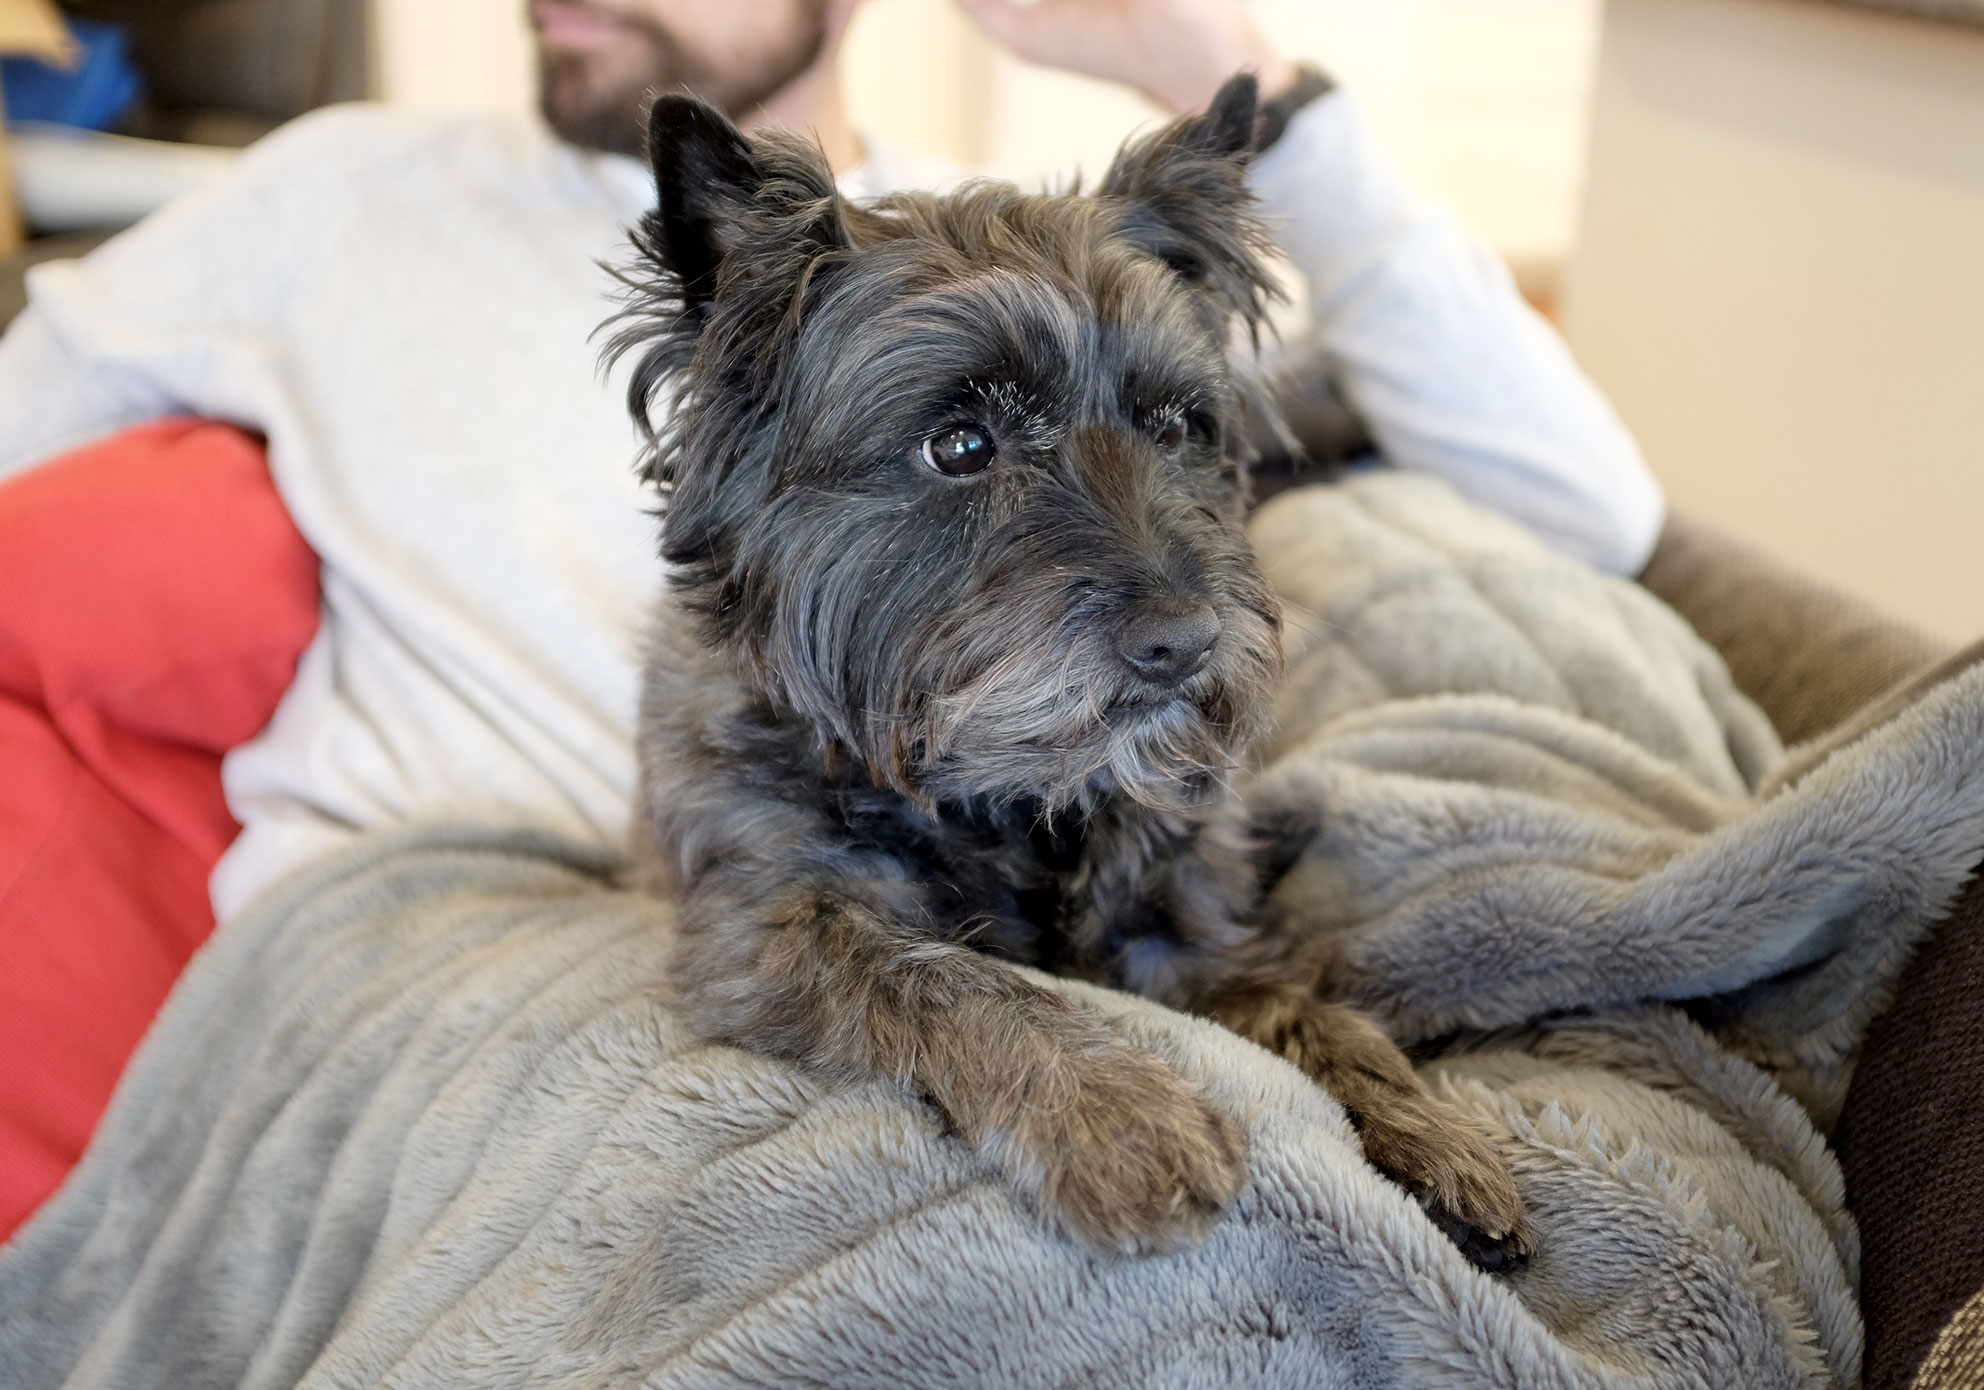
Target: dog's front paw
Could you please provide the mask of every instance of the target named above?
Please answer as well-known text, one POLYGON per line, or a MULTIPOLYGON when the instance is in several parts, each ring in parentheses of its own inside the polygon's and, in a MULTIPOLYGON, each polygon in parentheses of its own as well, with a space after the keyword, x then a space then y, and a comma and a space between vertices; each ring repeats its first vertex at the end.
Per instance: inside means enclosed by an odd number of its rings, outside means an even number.
POLYGON ((1474 1265, 1490 1273, 1509 1272, 1523 1264, 1535 1250, 1534 1235, 1514 1179, 1505 1160, 1488 1138, 1445 1104, 1425 1094, 1398 1092, 1357 1114, 1366 1159, 1417 1198, 1434 1222, 1474 1265))
POLYGON ((1433 1221, 1478 1267, 1495 1273, 1514 1269, 1532 1254, 1535 1239, 1512 1174, 1495 1146, 1451 1107, 1427 1094, 1404 1054, 1369 1017, 1344 1005, 1323 1001, 1303 991, 1283 987, 1237 992, 1218 1002, 1214 1015, 1228 1026, 1292 1062, 1322 1084, 1342 1104, 1358 1132, 1368 1162, 1419 1199, 1433 1221))
POLYGON ((1058 1229, 1099 1254, 1146 1255, 1183 1248, 1203 1239, 1246 1183, 1245 1141, 1231 1123, 1208 1106, 1195 1089, 1161 1061, 1126 1044, 1089 1051, 1077 1062, 1053 1068, 1054 1074, 1031 1079, 1022 1107, 1000 1139, 988 1146, 996 1162, 1058 1229))

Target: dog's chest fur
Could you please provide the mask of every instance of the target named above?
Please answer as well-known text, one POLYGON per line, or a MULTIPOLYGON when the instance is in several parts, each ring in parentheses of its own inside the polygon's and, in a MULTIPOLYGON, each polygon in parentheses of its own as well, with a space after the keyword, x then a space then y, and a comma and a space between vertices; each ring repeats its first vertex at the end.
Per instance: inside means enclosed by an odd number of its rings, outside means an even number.
MULTIPOLYGON (((1106 797, 1085 811, 1046 812, 1034 798, 923 805, 876 783, 860 765, 825 753, 818 730, 800 717, 776 709, 694 642, 678 614, 664 606, 642 703, 644 796, 662 855, 672 857, 694 840, 697 817, 752 815, 761 818, 768 838, 783 824, 807 826, 800 850, 855 878, 892 881, 915 896, 920 923, 936 937, 1051 972, 1113 983, 1158 963, 1176 937, 1175 913, 1192 910, 1191 895, 1179 895, 1176 866, 1200 846, 1200 827, 1187 816, 1116 806, 1106 797)), ((691 863, 677 863, 671 875, 695 872, 691 863)))
POLYGON ((1068 811, 1051 817, 1030 797, 1002 805, 975 803, 942 805, 929 813, 894 793, 850 781, 822 786, 823 808, 856 852, 886 856, 929 885, 928 904, 937 933, 995 955, 1056 973, 1100 977, 1110 974, 1106 963, 1129 947, 1132 939, 1166 935, 1166 913, 1146 893, 1140 901, 1103 908, 1094 895, 1101 826, 1092 816, 1068 811))
POLYGON ((873 859, 925 885, 924 902, 933 934, 1009 960, 1064 975, 1101 980, 1118 979, 1126 956, 1160 950, 1173 936, 1165 861, 1187 847, 1193 828, 1181 820, 1159 829, 1139 822, 1142 843, 1126 844, 1121 821, 1107 800, 1087 811, 1049 812, 1033 798, 919 806, 895 791, 876 786, 860 767, 823 768, 811 731, 760 707, 745 715, 788 754, 784 786, 816 807, 850 856, 873 859))

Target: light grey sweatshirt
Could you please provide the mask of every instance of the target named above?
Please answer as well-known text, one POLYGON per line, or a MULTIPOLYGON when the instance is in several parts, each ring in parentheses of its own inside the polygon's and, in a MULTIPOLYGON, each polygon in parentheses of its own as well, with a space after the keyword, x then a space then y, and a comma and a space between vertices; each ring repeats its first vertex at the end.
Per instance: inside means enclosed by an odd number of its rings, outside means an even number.
MULTIPOLYGON (((624 231, 652 201, 652 182, 636 162, 573 150, 531 123, 345 107, 299 119, 247 153, 231 173, 78 261, 42 266, 30 279, 30 307, 0 340, 0 478, 127 425, 179 412, 233 421, 266 433, 275 486, 323 564, 323 624, 269 727, 223 764, 228 801, 245 829, 214 875, 214 904, 224 918, 275 876, 370 829, 449 815, 526 822, 617 847, 625 838, 634 780, 632 734, 642 622, 659 582, 653 501, 636 481, 622 379, 600 380, 590 335, 612 306, 600 261, 621 259, 624 231)), ((1336 93, 1305 109, 1257 166, 1254 180, 1293 264, 1307 279, 1318 335, 1390 462, 1439 474, 1568 551, 1618 573, 1638 569, 1662 522, 1661 495, 1616 417, 1494 262, 1444 217, 1410 201, 1369 144, 1348 100, 1336 93)), ((858 196, 915 183, 928 171, 879 150, 845 184, 858 196)))

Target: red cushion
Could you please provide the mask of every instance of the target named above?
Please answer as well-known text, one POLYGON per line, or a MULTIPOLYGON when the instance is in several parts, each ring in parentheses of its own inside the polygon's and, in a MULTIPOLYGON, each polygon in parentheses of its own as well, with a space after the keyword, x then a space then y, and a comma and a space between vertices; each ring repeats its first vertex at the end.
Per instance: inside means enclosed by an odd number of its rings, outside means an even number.
POLYGON ((230 427, 176 419, 133 429, 0 484, 0 835, 0 1240, 52 1192, 81 1153, 123 1067, 186 961, 213 928, 205 880, 238 829, 221 798, 219 756, 266 725, 318 624, 317 563, 279 503, 257 440, 230 427))

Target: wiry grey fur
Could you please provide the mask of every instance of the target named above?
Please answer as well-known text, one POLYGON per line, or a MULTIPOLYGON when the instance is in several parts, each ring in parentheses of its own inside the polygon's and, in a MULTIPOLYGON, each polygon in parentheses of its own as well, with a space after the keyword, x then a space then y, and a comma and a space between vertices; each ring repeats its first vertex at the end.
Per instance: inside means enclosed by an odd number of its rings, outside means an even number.
POLYGON ((1009 963, 1106 983, 1213 1018, 1299 1064, 1348 1107, 1374 1165, 1420 1196, 1462 1246, 1491 1268, 1527 1251, 1527 1227, 1511 1176, 1487 1139, 1423 1091, 1402 1054, 1364 1017, 1325 1001, 1273 920, 1256 910, 1264 870, 1250 837, 1206 828, 1268 724, 1280 657, 1278 608, 1241 530, 1247 461, 1241 387, 1226 357, 1234 329, 1257 330, 1272 287, 1243 177, 1254 123, 1254 86, 1237 78, 1209 109, 1125 148, 1092 196, 1026 194, 1001 183, 849 206, 817 147, 776 134, 752 142, 690 97, 657 102, 651 143, 661 201, 636 238, 648 264, 616 349, 642 351, 632 401, 642 420, 663 396, 672 408, 647 464, 667 493, 662 549, 670 572, 642 702, 640 823, 654 883, 682 901, 672 978, 703 1035, 792 1058, 843 1081, 888 1076, 919 1090, 1059 1228, 1102 1251, 1158 1251, 1202 1236, 1244 1184, 1242 1140, 1177 1074, 1009 963), (997 451, 982 473, 948 477, 925 459, 925 443, 962 424, 982 429, 997 451), (1209 642, 1196 667, 1172 668, 1175 643, 1209 642))

